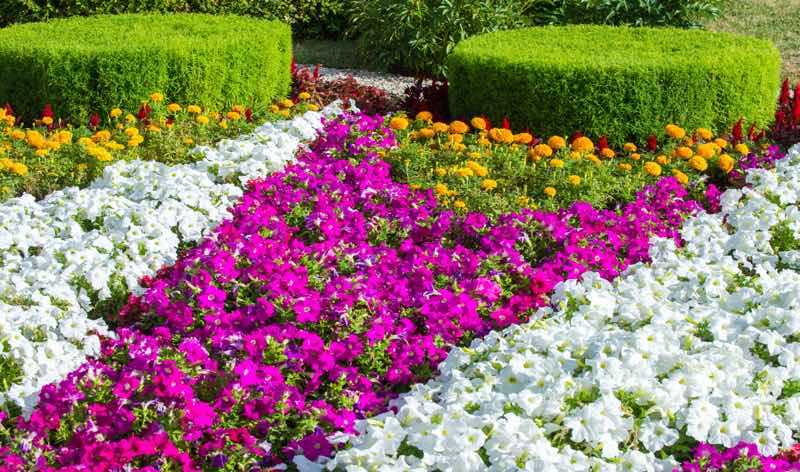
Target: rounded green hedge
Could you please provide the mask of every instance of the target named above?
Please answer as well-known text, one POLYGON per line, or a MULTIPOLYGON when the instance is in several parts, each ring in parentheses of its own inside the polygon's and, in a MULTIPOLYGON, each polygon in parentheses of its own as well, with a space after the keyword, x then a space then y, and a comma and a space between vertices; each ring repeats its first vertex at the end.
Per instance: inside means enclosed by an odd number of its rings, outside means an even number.
POLYGON ((672 122, 690 128, 703 126, 723 131, 741 117, 764 126, 773 118, 780 77, 780 58, 778 50, 768 41, 748 37, 694 30, 597 26, 568 26, 564 27, 537 27, 491 33, 470 38, 460 43, 448 58, 449 104, 454 117, 485 115, 495 122, 507 116, 515 129, 528 128, 538 134, 569 134, 579 130, 594 136, 605 135, 614 143, 662 132, 665 124, 672 122))
POLYGON ((0 103, 10 102, 17 114, 28 119, 38 116, 45 104, 51 103, 56 116, 84 121, 92 112, 103 112, 115 107, 137 110, 141 100, 157 91, 180 103, 197 103, 218 109, 231 104, 264 105, 288 92, 291 79, 290 65, 292 52, 290 27, 282 23, 235 16, 220 16, 197 14, 132 14, 128 15, 81 17, 10 26, 0 30, 0 103))

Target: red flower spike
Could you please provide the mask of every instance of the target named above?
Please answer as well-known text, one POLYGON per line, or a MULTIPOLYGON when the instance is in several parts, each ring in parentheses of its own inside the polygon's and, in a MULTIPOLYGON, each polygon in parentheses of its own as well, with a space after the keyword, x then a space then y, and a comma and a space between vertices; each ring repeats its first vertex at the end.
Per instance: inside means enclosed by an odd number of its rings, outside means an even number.
POLYGON ((247 122, 252 122, 253 120, 253 112, 252 108, 248 107, 245 111, 245 117, 247 122))
POLYGON ((147 119, 147 118, 152 111, 151 107, 148 104, 144 103, 146 104, 142 104, 138 112, 138 118, 139 120, 143 120, 147 119))
POLYGON ((748 136, 751 141, 755 141, 756 131, 756 126, 754 122, 750 127, 748 131, 748 136))
POLYGON ((13 109, 9 103, 7 102, 6 101, 4 108, 6 115, 13 115, 14 113, 13 109))
POLYGON ((787 116, 785 112, 780 110, 776 112, 775 119, 775 125, 776 129, 782 129, 787 116))
POLYGON ((599 139, 597 146, 599 152, 600 152, 604 149, 608 148, 608 141, 606 136, 602 135, 599 139))
POLYGON ((511 129, 510 122, 508 117, 504 117, 502 123, 502 128, 505 129, 509 130, 511 129))
POLYGON ((794 101, 792 114, 793 118, 795 124, 800 124, 800 83, 798 83, 795 89, 794 94, 794 101))
POLYGON ((789 80, 785 79, 783 82, 780 95, 779 103, 780 107, 784 107, 789 104, 790 92, 790 87, 789 80))
POLYGON ((319 64, 316 64, 313 73, 313 77, 315 80, 319 78, 319 64))
POLYGON ((647 139, 647 143, 646 147, 649 152, 655 152, 657 149, 657 137, 654 135, 650 135, 647 139))
POLYGON ((296 61, 294 57, 292 57, 291 64, 291 72, 294 76, 294 74, 297 70, 297 66, 296 61))
POLYGON ((732 132, 732 140, 734 144, 738 144, 743 140, 743 136, 742 129, 743 118, 740 118, 733 127, 732 132))
POLYGON ((100 125, 101 121, 101 120, 100 116, 96 113, 95 113, 90 117, 89 122, 89 127, 92 128, 96 128, 100 125))
POLYGON ((41 118, 43 118, 48 117, 53 118, 54 114, 51 106, 48 102, 44 107, 41 114, 41 118))

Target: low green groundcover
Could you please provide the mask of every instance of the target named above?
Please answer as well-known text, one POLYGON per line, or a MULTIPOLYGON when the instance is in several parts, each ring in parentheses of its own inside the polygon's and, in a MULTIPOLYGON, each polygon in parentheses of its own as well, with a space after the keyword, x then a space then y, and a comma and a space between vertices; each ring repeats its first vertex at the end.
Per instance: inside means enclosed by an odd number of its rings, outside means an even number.
POLYGON ((606 134, 612 142, 620 143, 627 139, 641 139, 662 129, 665 123, 674 122, 691 129, 699 127, 724 128, 742 117, 763 126, 771 121, 780 78, 780 55, 769 41, 748 37, 695 30, 598 26, 568 26, 564 27, 539 27, 497 32, 473 37, 461 42, 448 58, 451 110, 454 116, 487 115, 494 123, 507 115, 515 129, 527 127, 539 134, 564 134, 580 130, 593 135, 606 134))
POLYGON ((0 30, 0 101, 13 104, 16 114, 29 119, 38 116, 45 104, 50 103, 57 116, 85 120, 91 111, 107 110, 113 107, 136 108, 140 98, 157 91, 180 103, 201 103, 215 110, 233 104, 261 105, 285 94, 290 86, 291 32, 288 26, 276 21, 268 21, 236 16, 220 16, 196 14, 130 14, 72 18, 11 26, 0 30))

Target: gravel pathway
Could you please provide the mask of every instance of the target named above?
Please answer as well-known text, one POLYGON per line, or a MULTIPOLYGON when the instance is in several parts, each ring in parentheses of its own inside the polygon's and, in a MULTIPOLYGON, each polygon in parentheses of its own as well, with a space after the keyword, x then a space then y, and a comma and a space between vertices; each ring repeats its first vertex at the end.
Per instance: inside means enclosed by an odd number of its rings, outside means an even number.
MULTIPOLYGON (((326 79, 333 80, 350 76, 363 85, 378 87, 396 96, 403 96, 405 88, 415 83, 415 79, 412 77, 386 73, 376 72, 358 69, 340 69, 320 67, 320 76, 326 79)), ((314 66, 297 65, 300 67, 309 67, 312 71, 314 66)))

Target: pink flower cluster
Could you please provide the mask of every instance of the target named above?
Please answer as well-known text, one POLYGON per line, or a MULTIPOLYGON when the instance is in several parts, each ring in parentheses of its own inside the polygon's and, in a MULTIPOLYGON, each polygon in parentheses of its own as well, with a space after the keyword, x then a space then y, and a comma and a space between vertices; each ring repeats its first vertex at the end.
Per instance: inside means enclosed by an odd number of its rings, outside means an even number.
POLYGON ((711 444, 701 443, 694 450, 692 459, 683 463, 680 469, 676 469, 672 472, 702 472, 725 471, 757 471, 784 472, 800 470, 800 445, 796 445, 790 450, 782 452, 772 457, 762 456, 755 444, 747 443, 740 443, 728 449, 720 450, 711 444))
POLYGON ((59 384, 43 388, 39 405, 29 419, 6 419, 0 434, 0 471, 38 470, 201 470, 266 468, 286 461, 299 452, 312 460, 333 451, 325 436, 335 431, 353 432, 354 420, 382 411, 393 397, 413 383, 429 379, 452 346, 465 344, 491 330, 527 320, 558 282, 592 269, 611 279, 630 264, 647 259, 648 235, 676 238, 682 218, 700 208, 674 179, 665 179, 616 211, 598 210, 580 202, 555 214, 529 211, 502 216, 495 224, 477 212, 461 217, 438 207, 431 191, 421 192, 391 180, 389 168, 377 152, 395 145, 394 135, 378 116, 346 115, 327 123, 317 142, 295 165, 251 184, 229 220, 172 266, 141 282, 148 290, 140 297, 133 297, 117 318, 117 339, 104 339, 101 358, 90 361, 59 384))

